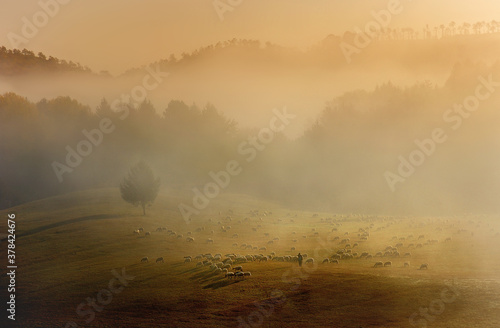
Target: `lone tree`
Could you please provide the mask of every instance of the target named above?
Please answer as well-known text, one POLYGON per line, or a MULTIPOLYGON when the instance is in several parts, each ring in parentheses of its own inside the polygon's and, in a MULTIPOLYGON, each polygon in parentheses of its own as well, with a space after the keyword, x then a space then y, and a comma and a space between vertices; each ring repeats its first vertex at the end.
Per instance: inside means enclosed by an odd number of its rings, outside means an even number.
POLYGON ((149 166, 145 162, 141 161, 130 169, 128 176, 124 178, 120 186, 121 196, 125 201, 134 205, 134 206, 141 205, 143 210, 143 215, 146 215, 146 205, 153 203, 159 191, 160 183, 160 179, 154 177, 153 172, 149 166))

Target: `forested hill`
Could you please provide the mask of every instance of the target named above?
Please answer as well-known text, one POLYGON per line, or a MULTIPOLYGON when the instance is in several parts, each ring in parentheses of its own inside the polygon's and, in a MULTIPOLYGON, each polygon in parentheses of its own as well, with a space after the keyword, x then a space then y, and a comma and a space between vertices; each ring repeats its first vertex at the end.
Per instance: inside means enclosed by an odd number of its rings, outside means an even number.
POLYGON ((0 46, 0 75, 8 76, 22 74, 71 72, 92 73, 91 69, 78 63, 71 61, 62 60, 51 56, 48 57, 44 54, 40 52, 36 54, 32 51, 25 49, 21 50, 17 49, 8 49, 4 46, 0 46))

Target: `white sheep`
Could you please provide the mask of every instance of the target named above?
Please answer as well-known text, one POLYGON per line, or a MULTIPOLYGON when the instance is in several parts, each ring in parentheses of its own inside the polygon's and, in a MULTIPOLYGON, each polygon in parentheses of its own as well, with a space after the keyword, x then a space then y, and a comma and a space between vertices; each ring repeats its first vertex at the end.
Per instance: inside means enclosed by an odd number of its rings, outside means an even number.
POLYGON ((428 269, 428 264, 421 264, 420 268, 418 269, 421 269, 419 270, 428 269))
POLYGON ((304 262, 307 263, 314 263, 314 258, 309 258, 304 262))
POLYGON ((164 258, 162 257, 160 257, 156 259, 156 263, 161 263, 159 262, 164 263, 164 258))
POLYGON ((141 259, 141 263, 144 262, 148 262, 149 261, 148 257, 144 257, 141 259))

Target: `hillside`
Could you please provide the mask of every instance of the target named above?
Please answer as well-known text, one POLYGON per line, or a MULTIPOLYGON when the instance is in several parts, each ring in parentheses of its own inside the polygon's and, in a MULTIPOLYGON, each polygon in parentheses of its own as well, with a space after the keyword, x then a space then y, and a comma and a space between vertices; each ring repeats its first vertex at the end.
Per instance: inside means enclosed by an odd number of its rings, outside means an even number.
MULTIPOLYGON (((18 226, 16 244, 18 275, 16 327, 63 327, 71 321, 84 326, 84 319, 90 319, 88 310, 96 315, 85 327, 233 327, 258 321, 262 327, 296 326, 321 327, 401 327, 413 322, 425 322, 424 317, 412 315, 419 312, 419 307, 429 307, 444 304, 442 310, 433 308, 432 327, 496 327, 500 322, 500 281, 498 277, 499 263, 495 260, 500 226, 493 218, 472 216, 466 217, 404 218, 335 213, 315 213, 292 210, 243 195, 224 194, 215 199, 199 218, 190 224, 184 222, 177 211, 178 202, 190 199, 171 191, 162 192, 146 217, 140 216, 140 209, 124 204, 115 188, 84 191, 46 199, 1 211, 3 218, 8 213, 16 213, 18 226), (318 262, 344 248, 359 253, 352 259, 340 260, 339 264, 307 264, 300 270, 296 263, 284 261, 247 261, 240 263, 252 276, 239 280, 229 280, 205 267, 196 267, 196 261, 184 263, 184 257, 207 253, 236 254, 268 254, 275 252, 277 257, 306 252, 318 262), (389 256, 392 267, 372 268, 377 259, 375 252, 395 243, 394 235, 407 237, 399 248, 400 253, 411 251, 411 258, 389 256), (124 267, 128 276, 127 285, 107 303, 102 299, 115 270, 121 272, 124 267), (96 311, 87 306, 80 308, 80 316, 76 311, 79 304, 97 296, 105 304, 96 311), (358 246, 349 246, 335 238, 346 233, 358 246), (151 236, 136 235, 132 232, 139 227, 151 232, 151 236), (360 228, 370 233, 367 240, 359 239, 360 228), (372 260, 359 255, 365 251, 376 256, 372 260), (173 237, 166 231, 155 231, 159 226, 175 232, 173 237), (241 248, 242 243, 255 245, 258 249, 241 248), (418 270, 420 263, 428 263, 428 270, 418 270), (155 263, 156 257, 163 257, 165 263, 155 263), (409 245, 417 242, 425 245, 416 248, 409 245), (194 237, 194 242, 185 242, 188 235, 194 237), (144 256, 149 257, 149 263, 140 263, 144 256), (410 268, 403 267, 403 262, 411 262, 410 268), (421 233, 426 236, 424 240, 416 239, 421 233), (214 239, 213 243, 207 245, 206 238, 214 239), (435 303, 442 298, 448 302, 435 303)), ((6 275, 2 273, 1 284, 7 285, 6 275)), ((1 231, 6 231, 6 219, 0 225, 1 231)), ((0 256, 5 256, 5 246, 0 256)))

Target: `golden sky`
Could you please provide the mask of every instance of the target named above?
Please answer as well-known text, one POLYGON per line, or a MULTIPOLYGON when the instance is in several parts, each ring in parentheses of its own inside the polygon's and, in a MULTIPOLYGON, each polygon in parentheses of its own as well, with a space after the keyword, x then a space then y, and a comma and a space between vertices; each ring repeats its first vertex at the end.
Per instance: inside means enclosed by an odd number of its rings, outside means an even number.
MULTIPOLYGON (((57 57, 76 61, 89 66, 95 71, 108 70, 117 74, 129 68, 167 57, 172 53, 190 52, 198 47, 233 38, 247 38, 273 42, 283 45, 305 47, 317 43, 329 34, 340 34, 357 26, 362 27, 372 19, 370 12, 386 9, 390 1, 400 2, 403 9, 401 13, 392 17, 390 25, 394 27, 412 27, 419 30, 427 24, 434 25, 447 24, 451 21, 464 22, 500 20, 496 15, 500 12, 500 1, 494 0, 305 0, 232 0, 236 5, 230 11, 224 12, 222 21, 214 6, 214 0, 40 0, 1 0, 0 21, 0 43, 9 48, 13 47, 8 37, 10 32, 21 36, 25 20, 31 21, 42 10, 39 3, 52 4, 62 2, 51 17, 19 48, 27 48, 36 52, 40 51, 57 57)), ((231 0, 219 0, 227 4, 231 0)))

